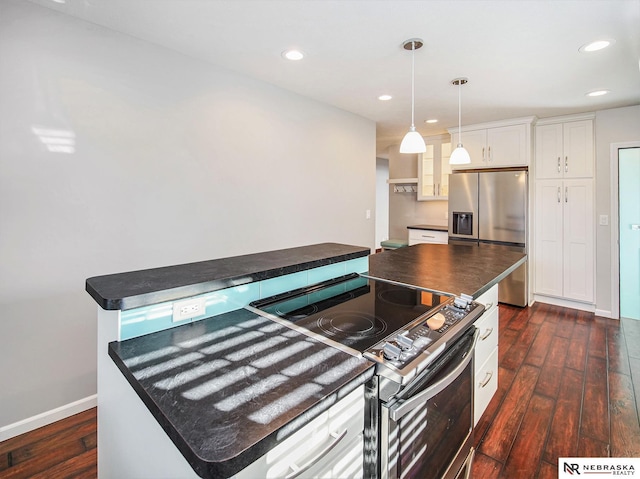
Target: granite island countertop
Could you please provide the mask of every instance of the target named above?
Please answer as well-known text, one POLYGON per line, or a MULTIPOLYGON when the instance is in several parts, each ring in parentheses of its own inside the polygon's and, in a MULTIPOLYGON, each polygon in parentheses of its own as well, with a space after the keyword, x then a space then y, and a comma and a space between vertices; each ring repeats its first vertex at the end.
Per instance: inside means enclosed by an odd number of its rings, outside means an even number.
POLYGON ((350 355, 245 309, 235 311, 174 328, 119 342, 109 343, 109 355, 169 437, 198 474, 205 478, 229 477, 246 467, 334 404, 339 399, 372 377, 376 366, 368 360, 350 355))
POLYGON ((419 244, 412 246, 370 255, 368 276, 392 281, 452 295, 468 294, 475 299, 507 276, 527 260, 527 255, 502 246, 486 244, 474 245, 428 244, 419 244))
POLYGON ((104 310, 125 310, 201 294, 242 284, 259 281, 352 259, 368 256, 371 251, 367 248, 335 243, 323 243, 312 245, 192 263, 92 277, 86 280, 86 290, 104 310))

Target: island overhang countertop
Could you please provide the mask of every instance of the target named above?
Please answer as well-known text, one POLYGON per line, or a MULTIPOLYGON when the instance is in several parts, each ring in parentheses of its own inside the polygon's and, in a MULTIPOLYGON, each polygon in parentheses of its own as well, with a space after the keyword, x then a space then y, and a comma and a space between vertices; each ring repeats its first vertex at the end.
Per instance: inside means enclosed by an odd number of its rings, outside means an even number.
POLYGON ((487 244, 470 245, 432 244, 417 244, 412 246, 370 255, 368 276, 414 286, 438 292, 459 295, 463 293, 471 296, 475 299, 527 261, 527 255, 504 246, 487 244))

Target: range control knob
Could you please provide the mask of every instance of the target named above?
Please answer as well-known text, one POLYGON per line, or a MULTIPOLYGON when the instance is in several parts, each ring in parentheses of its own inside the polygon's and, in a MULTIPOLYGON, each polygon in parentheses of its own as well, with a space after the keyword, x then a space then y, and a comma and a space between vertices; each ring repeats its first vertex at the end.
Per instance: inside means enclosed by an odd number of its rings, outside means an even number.
POLYGON ((391 360, 399 360, 401 355, 402 351, 398 346, 389 342, 386 342, 383 347, 383 353, 385 358, 391 360))
POLYGON ((398 335, 396 338, 396 342, 401 349, 406 351, 411 349, 412 348, 414 343, 413 339, 403 335, 398 335))
POLYGON ((446 318, 443 314, 439 312, 433 316, 428 319, 427 318, 427 323, 428 327, 432 330, 437 330, 441 328, 445 323, 446 318))

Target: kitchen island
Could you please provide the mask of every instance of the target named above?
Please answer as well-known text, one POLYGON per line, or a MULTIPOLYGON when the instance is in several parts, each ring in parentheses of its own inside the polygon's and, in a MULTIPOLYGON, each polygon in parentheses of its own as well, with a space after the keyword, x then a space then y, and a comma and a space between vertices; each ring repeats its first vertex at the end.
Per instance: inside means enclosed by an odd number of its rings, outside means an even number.
POLYGON ((523 254, 501 255, 488 249, 470 251, 447 245, 420 245, 370 256, 368 249, 330 243, 207 262, 89 278, 86 289, 98 303, 98 398, 99 470, 101 478, 118 477, 252 477, 259 469, 262 477, 281 477, 278 461, 288 454, 282 451, 283 444, 303 444, 323 431, 333 442, 335 423, 356 433, 343 434, 331 444, 341 444, 336 450, 359 451, 358 465, 370 463, 349 472, 349 477, 372 476, 371 453, 362 453, 367 421, 375 421, 365 399, 375 387, 374 364, 265 318, 245 308, 250 301, 351 273, 366 274, 451 295, 463 292, 477 298, 527 258, 523 254), (178 305, 204 295, 206 308, 199 317, 177 322, 171 317, 178 305), (350 403, 338 410, 341 419, 330 418, 337 405, 350 403), (465 270, 470 266, 482 270, 472 273, 465 270), (322 418, 322 425, 307 429, 322 418), (280 458, 267 457, 275 451, 280 458))

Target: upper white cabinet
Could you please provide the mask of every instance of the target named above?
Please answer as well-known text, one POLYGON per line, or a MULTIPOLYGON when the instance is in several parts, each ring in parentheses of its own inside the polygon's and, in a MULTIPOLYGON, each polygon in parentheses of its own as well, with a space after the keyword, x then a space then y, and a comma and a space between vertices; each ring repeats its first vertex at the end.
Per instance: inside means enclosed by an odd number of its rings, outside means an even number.
MULTIPOLYGON (((531 157, 531 136, 532 124, 536 117, 527 117, 507 121, 487 123, 462 127, 462 143, 469 153, 471 158, 471 163, 466 165, 455 165, 455 169, 498 168, 505 167, 529 166, 531 157)), ((452 145, 456 146, 459 142, 459 133, 457 128, 448 130, 452 136, 452 145)))
POLYGON ((451 168, 449 164, 449 159, 451 152, 451 144, 449 135, 443 135, 425 138, 427 150, 423 154, 418 156, 418 189, 417 200, 421 201, 428 200, 446 200, 448 197, 448 179, 451 172, 451 168))
POLYGON ((540 120, 536 126, 535 134, 536 179, 582 178, 589 178, 593 176, 594 164, 593 114, 585 117, 579 117, 571 121, 560 119, 540 120))

